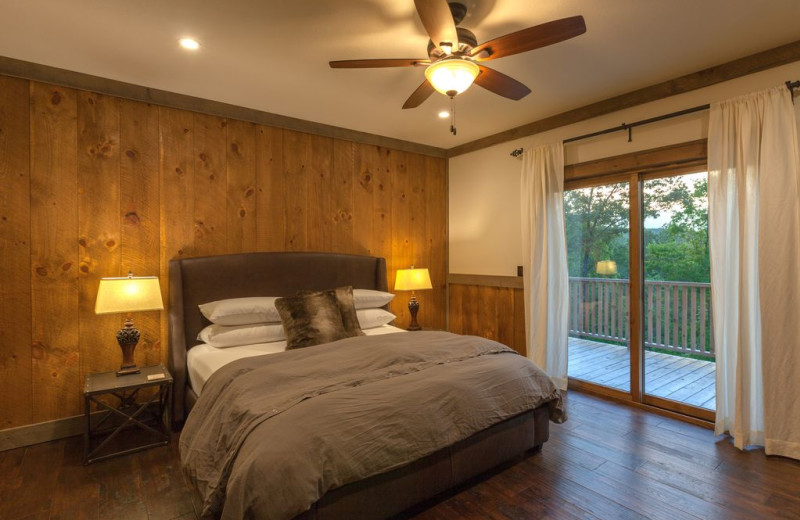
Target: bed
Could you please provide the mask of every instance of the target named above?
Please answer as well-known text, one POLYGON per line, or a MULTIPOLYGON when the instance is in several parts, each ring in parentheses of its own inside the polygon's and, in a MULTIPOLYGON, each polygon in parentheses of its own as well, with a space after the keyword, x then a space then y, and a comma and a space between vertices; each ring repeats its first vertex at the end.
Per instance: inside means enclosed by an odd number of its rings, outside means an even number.
MULTIPOLYGON (((383 258, 341 254, 281 252, 277 253, 252 253, 174 260, 170 264, 170 348, 169 367, 175 381, 172 420, 178 428, 195 407, 194 422, 205 421, 204 426, 181 434, 191 439, 205 435, 217 425, 210 421, 215 398, 208 397, 198 405, 198 394, 191 386, 186 355, 200 342, 194 339, 208 323, 198 310, 200 304, 223 299, 261 295, 291 296, 300 291, 320 291, 343 286, 387 292, 386 264, 383 258)), ((480 419, 491 423, 451 443, 432 450, 414 436, 413 460, 387 462, 388 471, 364 470, 364 478, 342 477, 346 471, 339 473, 319 489, 314 501, 287 517, 276 514, 275 518, 314 520, 341 518, 388 518, 510 460, 539 450, 549 435, 549 420, 561 421, 565 418, 558 391, 548 387, 535 407, 527 396, 514 406, 522 407, 511 415, 480 419)), ((214 462, 211 466, 231 466, 260 476, 225 476, 228 496, 209 497, 207 481, 199 477, 193 460, 184 460, 185 470, 205 501, 207 517, 266 517, 267 513, 255 511, 255 505, 230 504, 240 498, 235 491, 236 478, 259 480, 267 473, 263 462, 248 462, 262 445, 270 444, 267 427, 277 420, 260 418, 257 427, 266 440, 242 440, 233 456, 224 454, 225 464, 214 462)), ((439 378, 433 370, 443 370, 468 363, 455 363, 452 347, 467 339, 444 332, 403 333, 381 336, 380 350, 390 352, 402 342, 430 340, 431 358, 412 366, 405 374, 389 372, 374 384, 375 389, 368 399, 389 394, 386 385, 417 378, 424 386, 439 378), (420 366, 431 367, 430 377, 424 376, 420 366)), ((267 370, 270 381, 278 381, 283 365, 324 366, 328 355, 351 356, 336 363, 355 366, 377 349, 365 347, 365 342, 378 342, 371 336, 340 340, 332 344, 291 351, 275 356, 259 356, 259 370, 267 370), (282 357, 293 362, 281 364, 282 357)), ((303 420, 317 420, 335 400, 347 400, 348 405, 370 386, 359 382, 344 391, 308 399, 275 417, 302 416, 302 408, 313 405, 323 407, 303 420)), ((226 365, 211 377, 208 392, 222 392, 250 376, 249 365, 239 362, 226 365), (221 383, 222 378, 229 378, 231 383, 221 383)), ((485 342, 472 347, 478 360, 469 363, 489 363, 490 357, 519 364, 521 358, 499 344, 485 342)), ((394 457, 393 448, 387 446, 380 457, 394 457)), ((231 405, 220 406, 214 413, 230 413, 231 405)), ((454 392, 442 390, 443 400, 454 392)), ((405 360, 408 354, 397 354, 397 360, 405 360)), ((457 378, 471 378, 470 372, 457 378)), ((289 382, 303 378, 289 377, 289 382)))

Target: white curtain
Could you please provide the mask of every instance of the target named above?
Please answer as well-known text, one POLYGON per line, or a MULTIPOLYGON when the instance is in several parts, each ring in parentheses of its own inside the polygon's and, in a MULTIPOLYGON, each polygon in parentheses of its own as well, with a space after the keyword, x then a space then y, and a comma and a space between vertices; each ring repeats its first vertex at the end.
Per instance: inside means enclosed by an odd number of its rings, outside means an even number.
POLYGON ((567 389, 568 324, 568 276, 563 201, 563 186, 564 172, 563 145, 558 143, 524 151, 521 181, 523 268, 527 350, 529 358, 547 373, 561 390, 567 389))
POLYGON ((730 432, 736 446, 763 445, 766 453, 800 458, 800 207, 797 127, 790 91, 782 86, 712 105, 710 113, 708 148, 709 182, 709 223, 714 334, 717 352, 716 393, 716 433, 730 432))

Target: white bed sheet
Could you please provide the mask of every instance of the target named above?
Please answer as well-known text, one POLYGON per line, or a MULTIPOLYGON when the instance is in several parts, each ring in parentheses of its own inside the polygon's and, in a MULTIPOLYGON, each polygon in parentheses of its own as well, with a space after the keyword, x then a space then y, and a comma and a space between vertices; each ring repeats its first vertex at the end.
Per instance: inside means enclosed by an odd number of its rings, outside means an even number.
MULTIPOLYGON (((192 389, 199 396, 205 383, 214 372, 223 366, 233 361, 248 357, 284 352, 286 347, 286 340, 274 342, 249 345, 236 347, 218 348, 205 344, 200 344, 193 347, 188 351, 187 358, 188 373, 192 389)), ((364 330, 366 335, 377 335, 400 332, 407 332, 402 329, 389 325, 382 326, 364 330)))

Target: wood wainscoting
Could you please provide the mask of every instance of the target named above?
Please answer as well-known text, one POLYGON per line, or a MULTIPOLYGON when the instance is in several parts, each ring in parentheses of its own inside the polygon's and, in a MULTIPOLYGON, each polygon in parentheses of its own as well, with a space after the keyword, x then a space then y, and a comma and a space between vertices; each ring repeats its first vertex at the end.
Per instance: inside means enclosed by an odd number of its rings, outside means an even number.
MULTIPOLYGON (((447 220, 447 164, 443 158, 173 108, 24 79, 0 76, 0 379, 0 431, 81 414, 81 393, 85 373, 117 369, 121 355, 113 335, 122 324, 121 316, 95 316, 94 303, 100 277, 127 275, 159 275, 166 305, 168 261, 174 258, 254 251, 325 251, 383 256, 387 259, 390 286, 396 269, 414 264, 428 267, 435 285, 426 295, 425 320, 432 327, 446 327, 447 220)), ((136 352, 136 362, 145 366, 165 361, 167 324, 165 311, 135 314, 134 319, 143 336, 136 352)), ((399 299, 391 305, 401 327, 409 323, 406 301, 399 299)))
POLYGON ((521 354, 526 356, 525 323, 522 278, 510 276, 451 274, 448 276, 449 292, 449 331, 454 333, 481 336, 507 345, 521 354))

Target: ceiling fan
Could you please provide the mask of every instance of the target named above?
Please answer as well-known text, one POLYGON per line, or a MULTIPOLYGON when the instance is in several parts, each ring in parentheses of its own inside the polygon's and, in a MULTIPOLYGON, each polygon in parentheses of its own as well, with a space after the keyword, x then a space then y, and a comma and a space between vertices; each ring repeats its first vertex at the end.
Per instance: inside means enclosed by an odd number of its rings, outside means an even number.
POLYGON ((452 98, 466 90, 473 82, 494 93, 512 100, 518 100, 530 93, 530 89, 519 81, 481 64, 483 62, 532 50, 560 42, 582 34, 587 30, 582 16, 574 16, 545 23, 502 36, 478 45, 475 35, 470 31, 457 25, 466 17, 467 8, 464 4, 442 0, 415 0, 416 10, 430 38, 428 49, 428 59, 370 59, 330 61, 331 68, 370 68, 424 66, 426 79, 405 102, 403 109, 414 108, 420 105, 436 90, 452 98))

